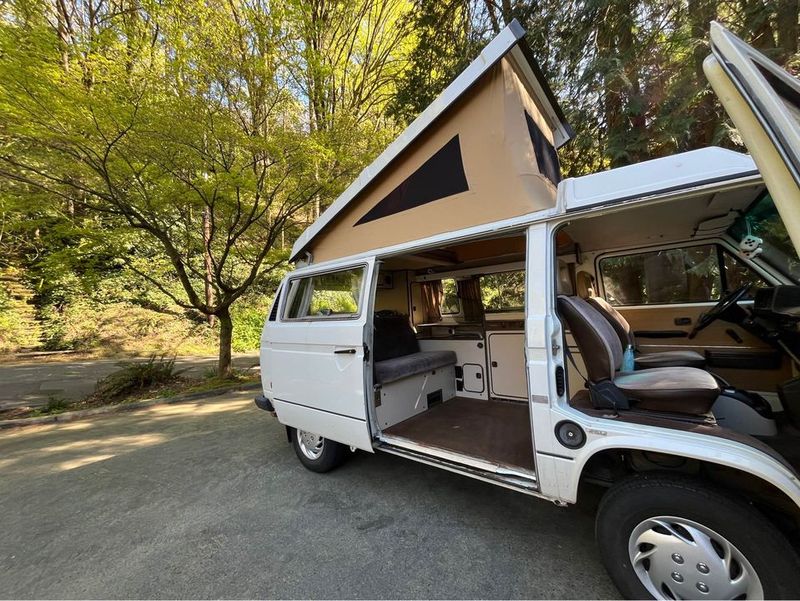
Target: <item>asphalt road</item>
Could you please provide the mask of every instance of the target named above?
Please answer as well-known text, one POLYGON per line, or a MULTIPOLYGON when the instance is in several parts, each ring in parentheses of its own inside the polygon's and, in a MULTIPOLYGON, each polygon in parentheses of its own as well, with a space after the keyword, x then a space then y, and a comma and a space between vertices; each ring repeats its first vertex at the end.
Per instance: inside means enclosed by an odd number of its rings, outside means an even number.
MULTIPOLYGON (((120 368, 120 361, 147 361, 147 356, 129 359, 69 359, 49 360, 45 358, 37 358, 0 364, 0 409, 8 409, 18 407, 33 407, 45 405, 52 398, 67 400, 78 400, 93 392, 97 381, 120 368)), ((202 375, 205 371, 216 369, 217 357, 185 357, 175 358, 175 369, 189 375, 202 375)), ((233 355, 233 367, 244 370, 257 366, 259 361, 257 353, 243 353, 233 355)))
POLYGON ((284 429, 272 418, 253 407, 249 392, 201 402, 171 405, 73 423, 0 432, 0 596, 10 598, 151 598, 268 597, 299 598, 602 598, 619 596, 601 566, 593 538, 593 501, 564 509, 520 494, 386 454, 356 453, 342 468, 323 476, 302 468, 286 440, 284 429))

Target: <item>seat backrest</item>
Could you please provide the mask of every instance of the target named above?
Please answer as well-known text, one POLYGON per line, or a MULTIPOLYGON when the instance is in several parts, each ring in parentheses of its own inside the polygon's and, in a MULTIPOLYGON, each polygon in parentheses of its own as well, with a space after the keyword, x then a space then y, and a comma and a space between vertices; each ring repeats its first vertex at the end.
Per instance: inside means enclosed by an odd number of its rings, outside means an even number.
POLYGON ((614 379, 615 374, 622 365, 623 351, 619 338, 607 319, 585 300, 574 296, 558 296, 558 310, 561 317, 565 320, 580 351, 588 373, 588 379, 593 382, 597 382, 614 379))
POLYGON ((397 313, 379 312, 374 315, 373 360, 377 362, 419 352, 420 348, 416 335, 410 322, 409 316, 397 313))
POLYGON ((585 271, 581 270, 576 273, 576 294, 580 297, 586 299, 595 295, 594 283, 594 279, 592 275, 585 271))
POLYGON ((594 296, 586 300, 606 318, 618 336, 624 349, 629 345, 636 347, 635 338, 630 325, 621 313, 617 310, 603 298, 594 296))

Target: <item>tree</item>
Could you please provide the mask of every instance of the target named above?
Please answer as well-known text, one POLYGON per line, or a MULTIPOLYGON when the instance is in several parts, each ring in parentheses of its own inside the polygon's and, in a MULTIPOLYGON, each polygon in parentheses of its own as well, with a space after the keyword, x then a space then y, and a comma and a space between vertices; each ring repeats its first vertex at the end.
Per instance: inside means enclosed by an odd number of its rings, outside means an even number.
POLYGON ((0 176, 100 216, 106 245, 134 271, 182 307, 218 317, 220 325, 219 372, 229 373, 232 329, 230 306, 260 277, 282 263, 286 255, 275 251, 276 241, 303 208, 338 179, 334 171, 318 182, 311 166, 326 151, 305 129, 297 99, 286 88, 280 51, 282 15, 258 4, 184 2, 146 5, 74 4, 58 12, 57 26, 47 21, 47 4, 18 5, 15 18, 4 22, 0 31, 3 60, 0 69, 0 119, 3 123, 0 155, 0 176), (78 35, 74 26, 61 24, 78 14, 92 14, 91 24, 78 35), (214 292, 211 298, 204 291, 208 282, 214 292))
POLYGON ((406 25, 411 32, 412 45, 409 56, 409 66, 398 79, 396 92, 389 105, 390 113, 403 122, 409 123, 431 103, 436 97, 474 58, 485 42, 484 28, 478 17, 479 9, 465 0, 419 0, 405 18, 406 25))
POLYGON ((710 52, 707 41, 710 21, 717 20, 788 68, 800 70, 798 51, 798 20, 800 5, 796 0, 666 0, 576 0, 568 2, 552 0, 454 0, 438 3, 419 0, 415 13, 415 28, 429 35, 421 35, 412 54, 414 60, 398 96, 398 113, 411 119, 455 77, 466 63, 451 60, 452 51, 471 39, 470 58, 514 17, 527 29, 527 38, 577 137, 558 152, 566 175, 578 175, 714 144, 743 149, 702 74, 702 61, 710 52), (462 27, 463 15, 468 15, 468 27, 462 27))

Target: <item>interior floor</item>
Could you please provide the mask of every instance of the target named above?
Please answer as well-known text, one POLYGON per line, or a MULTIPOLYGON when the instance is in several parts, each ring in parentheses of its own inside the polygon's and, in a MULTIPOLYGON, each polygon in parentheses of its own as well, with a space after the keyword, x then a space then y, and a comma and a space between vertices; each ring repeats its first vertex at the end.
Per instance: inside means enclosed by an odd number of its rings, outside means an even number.
POLYGON ((502 401, 484 400, 455 397, 413 417, 384 430, 384 434, 412 441, 416 443, 476 458, 502 466, 522 468, 531 472, 535 471, 528 404, 502 401))

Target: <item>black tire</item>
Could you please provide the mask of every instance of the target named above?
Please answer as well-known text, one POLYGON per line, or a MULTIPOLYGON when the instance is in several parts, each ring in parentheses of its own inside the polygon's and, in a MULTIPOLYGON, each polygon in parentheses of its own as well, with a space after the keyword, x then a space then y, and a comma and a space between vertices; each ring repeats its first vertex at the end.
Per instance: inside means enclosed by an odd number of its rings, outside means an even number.
POLYGON ((343 463, 347 457, 348 449, 346 446, 334 441, 320 437, 320 446, 315 450, 318 450, 318 456, 314 457, 315 453, 308 453, 309 446, 307 443, 304 451, 303 447, 302 434, 298 435, 298 430, 292 428, 291 433, 292 444, 298 458, 305 467, 313 472, 324 473, 330 471, 343 463))
MULTIPOLYGON (((654 598, 635 571, 629 553, 629 543, 634 530, 648 518, 667 516, 692 521, 727 539, 751 565, 761 584, 765 598, 787 599, 800 597, 800 559, 788 541, 774 525, 752 506, 708 484, 689 478, 654 474, 635 477, 615 485, 601 500, 596 519, 596 535, 603 562, 613 581, 623 596, 629 599, 649 599, 654 598)), ((666 580, 669 587, 688 598, 716 598, 712 589, 705 595, 693 587, 705 586, 711 576, 701 576, 699 563, 678 557, 684 565, 675 565, 672 542, 681 540, 666 532, 668 540, 652 557, 661 564, 649 564, 649 558, 640 563, 649 578, 655 582, 666 580), (678 578, 679 584, 668 580, 678 578), (667 565, 666 571, 657 569, 667 565), (670 577, 661 577, 669 571, 670 577)), ((633 549, 648 551, 658 546, 645 544, 633 549)), ((663 598, 669 598, 668 593, 662 593, 663 598)))

